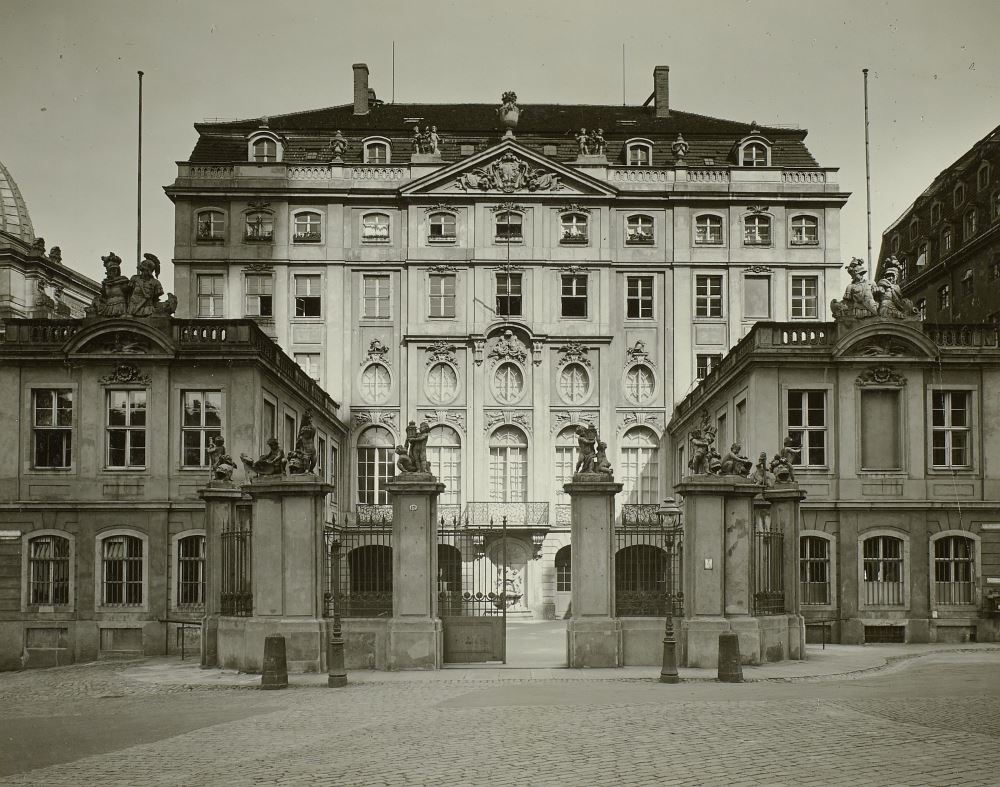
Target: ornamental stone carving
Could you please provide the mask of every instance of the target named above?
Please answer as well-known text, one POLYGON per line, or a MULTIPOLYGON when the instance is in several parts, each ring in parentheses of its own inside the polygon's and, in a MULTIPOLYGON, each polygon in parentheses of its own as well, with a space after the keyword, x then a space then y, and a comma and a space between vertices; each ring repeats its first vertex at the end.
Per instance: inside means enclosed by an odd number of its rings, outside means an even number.
POLYGON ((525 364, 527 357, 527 348, 515 334, 509 329, 503 332, 502 337, 498 338, 489 353, 487 357, 498 362, 505 360, 514 360, 525 364))
POLYGON ((678 163, 682 163, 689 149, 689 144, 684 139, 681 133, 678 133, 677 138, 671 147, 675 159, 678 163))
POLYGON ((442 264, 440 265, 431 265, 426 268, 427 271, 437 273, 455 273, 459 270, 456 266, 447 264, 442 264))
POLYGON ((341 162, 344 154, 347 148, 348 143, 347 139, 343 136, 342 131, 338 129, 330 140, 331 158, 332 162, 341 162))
POLYGON ((246 272, 269 272, 273 271, 273 265, 269 263, 261 263, 249 263, 245 265, 243 270, 246 272))
POLYGON ((856 385, 860 387, 869 386, 902 386, 906 384, 906 378, 889 367, 875 367, 861 373, 856 379, 856 385))
POLYGON ((655 412, 633 410, 624 412, 620 414, 620 420, 617 431, 620 432, 631 426, 646 425, 659 432, 661 429, 662 414, 655 412))
POLYGON ((150 376, 142 373, 138 367, 130 364, 119 364, 111 374, 99 378, 99 382, 104 385, 119 384, 131 384, 148 385, 152 382, 150 376))
POLYGON ((513 129, 517 126, 521 110, 517 103, 517 94, 513 91, 506 91, 502 94, 501 105, 497 110, 501 124, 506 128, 505 137, 513 137, 513 129))
POLYGON ((370 343, 365 358, 361 361, 361 365, 365 366, 372 362, 377 362, 385 364, 387 366, 391 366, 391 362, 387 357, 389 349, 379 338, 373 338, 370 343))
POLYGON ((431 423, 446 424, 454 425, 464 432, 466 427, 466 415, 464 411, 457 410, 441 409, 426 410, 422 409, 418 413, 425 420, 431 423))
POLYGON ((354 427, 358 428, 371 425, 383 424, 394 430, 396 429, 396 419, 397 415, 394 411, 378 410, 371 409, 369 410, 361 410, 354 413, 352 418, 354 427))
POLYGON ((560 411, 553 411, 551 415, 551 433, 555 434, 560 431, 566 426, 573 424, 590 424, 596 426, 599 420, 599 411, 594 410, 590 411, 576 411, 562 410, 560 411))
POLYGON ((488 208, 492 213, 501 212, 510 212, 510 211, 523 213, 527 210, 525 206, 520 204, 509 201, 493 205, 488 208))
POLYGON ((477 168, 461 175, 456 181, 457 186, 466 191, 500 191, 508 194, 523 190, 531 192, 538 191, 558 191, 561 187, 558 174, 545 172, 533 168, 526 162, 509 151, 500 158, 481 168, 477 168))
POLYGON ((645 349, 646 343, 641 339, 637 339, 634 344, 625 350, 626 360, 624 366, 626 368, 634 364, 639 363, 654 365, 645 349))
POLYGON ((149 352, 150 346, 148 342, 143 338, 137 335, 126 332, 116 332, 111 339, 106 342, 101 349, 105 352, 113 354, 144 354, 149 352))
POLYGON ((133 317, 142 318, 156 315, 169 316, 177 309, 178 301, 173 293, 168 294, 165 302, 159 302, 165 292, 158 278, 160 271, 160 260, 154 255, 146 252, 137 266, 137 274, 128 279, 121 272, 122 259, 112 251, 102 259, 106 272, 100 291, 86 310, 87 317, 133 317))
POLYGON ((445 362, 453 364, 457 364, 456 355, 458 348, 456 345, 444 340, 439 340, 424 349, 428 354, 425 365, 429 366, 436 362, 445 362))
POLYGON ((747 267, 744 271, 744 273, 768 274, 772 273, 772 268, 768 266, 762 265, 752 265, 747 267))
POLYGON ((592 367, 587 355, 590 349, 576 341, 572 341, 556 349, 561 357, 558 365, 561 366, 576 362, 588 367, 592 367))
POLYGON ((506 423, 517 425, 525 431, 530 434, 533 428, 533 415, 531 411, 525 410, 510 410, 488 409, 484 411, 484 431, 488 432, 494 427, 499 424, 506 423))
POLYGON ((559 207, 556 209, 558 213, 582 213, 589 214, 592 212, 591 208, 582 206, 577 203, 571 203, 567 205, 559 207))
POLYGON ((284 451, 280 448, 279 441, 274 437, 267 439, 268 452, 255 460, 247 454, 241 454, 240 457, 246 471, 248 480, 252 481, 255 477, 284 476, 287 462, 284 451), (253 477, 249 476, 252 471, 253 477))
POLYGON ((864 261, 859 258, 853 258, 846 268, 852 280, 846 289, 842 300, 832 300, 831 305, 831 313, 835 321, 850 324, 857 321, 875 318, 908 321, 919 321, 919 313, 910 300, 903 297, 899 283, 900 264, 895 257, 890 257, 886 260, 882 278, 874 285, 868 278, 868 271, 864 261))

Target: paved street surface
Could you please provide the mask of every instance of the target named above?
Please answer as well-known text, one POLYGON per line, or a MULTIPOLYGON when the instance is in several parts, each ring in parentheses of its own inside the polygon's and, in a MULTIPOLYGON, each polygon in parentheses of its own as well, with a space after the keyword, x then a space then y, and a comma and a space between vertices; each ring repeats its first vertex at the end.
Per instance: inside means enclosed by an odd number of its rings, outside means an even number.
POLYGON ((414 674, 353 673, 347 689, 326 690, 322 676, 297 676, 287 691, 263 692, 254 688, 259 678, 198 669, 175 659, 95 664, 0 675, 0 784, 43 785, 446 784, 721 784, 997 785, 1000 781, 1000 649, 983 645, 951 648, 830 648, 807 669, 793 664, 756 669, 753 683, 726 686, 689 672, 687 682, 672 687, 655 682, 657 670, 453 670, 414 674))

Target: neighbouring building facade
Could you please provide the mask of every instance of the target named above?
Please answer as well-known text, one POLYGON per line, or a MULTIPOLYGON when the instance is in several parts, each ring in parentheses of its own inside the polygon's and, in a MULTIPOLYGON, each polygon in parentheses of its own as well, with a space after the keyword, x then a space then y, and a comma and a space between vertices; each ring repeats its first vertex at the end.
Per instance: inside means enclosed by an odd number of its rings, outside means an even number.
POLYGON ((676 408, 669 426, 675 483, 685 474, 692 454, 691 431, 712 429, 720 454, 737 442, 755 464, 761 451, 769 461, 788 435, 795 455, 794 476, 807 495, 802 503, 798 575, 784 578, 786 584, 798 581, 801 611, 808 623, 830 625, 835 642, 996 641, 1000 636, 1000 475, 993 461, 1000 453, 995 423, 1000 416, 1000 339, 995 325, 921 323, 917 320, 872 317, 812 323, 759 323, 676 408))
POLYGON ((447 488, 439 503, 447 523, 481 525, 506 516, 512 537, 509 558, 524 578, 523 608, 535 616, 563 615, 569 598, 569 500, 561 488, 574 471, 577 426, 594 424, 608 445, 607 454, 625 488, 619 500, 625 517, 647 517, 669 491, 664 431, 674 405, 757 320, 826 321, 830 290, 839 290, 839 215, 848 195, 837 186, 836 169, 819 166, 803 143, 806 132, 693 115, 669 107, 668 68, 656 67, 651 98, 644 106, 520 105, 512 92, 496 104, 385 104, 369 89, 367 66, 354 66, 354 101, 343 106, 247 121, 197 124, 199 140, 166 192, 175 205, 175 281, 181 318, 203 324, 232 319, 252 319, 344 408, 346 486, 338 501, 348 525, 383 521, 388 514, 386 483, 394 475, 394 447, 402 442, 408 420, 429 423, 428 459, 447 488))
MULTIPOLYGON (((189 654, 205 610, 205 505, 197 492, 209 482, 209 449, 220 434, 236 464, 243 453, 256 458, 268 451, 267 440, 276 434, 284 451, 290 451, 307 410, 316 428, 317 475, 339 489, 338 458, 348 438, 334 401, 249 320, 204 321, 122 315, 113 317, 10 319, 0 342, 0 431, 6 438, 0 466, 0 669, 53 665, 110 656, 162 653, 175 648, 180 630, 187 625, 189 654)), ((338 504, 334 491, 327 520, 332 521, 338 504)))
POLYGON ((1000 324, 1000 129, 999 125, 937 176, 931 184, 883 234, 879 260, 894 256, 904 264, 903 291, 915 304, 923 319, 933 323, 948 322, 966 323, 985 322, 1000 324))

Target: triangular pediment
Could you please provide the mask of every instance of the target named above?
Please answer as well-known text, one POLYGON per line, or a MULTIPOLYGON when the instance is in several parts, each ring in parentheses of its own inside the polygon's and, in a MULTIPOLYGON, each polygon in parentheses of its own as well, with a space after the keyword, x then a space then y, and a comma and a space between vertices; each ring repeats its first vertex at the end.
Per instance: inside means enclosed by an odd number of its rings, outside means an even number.
POLYGON ((593 196, 604 197, 614 196, 618 191, 609 184, 547 158, 510 140, 504 140, 497 145, 478 154, 440 169, 403 187, 399 193, 405 197, 433 194, 440 195, 508 196, 533 197, 549 195, 560 198, 593 196))

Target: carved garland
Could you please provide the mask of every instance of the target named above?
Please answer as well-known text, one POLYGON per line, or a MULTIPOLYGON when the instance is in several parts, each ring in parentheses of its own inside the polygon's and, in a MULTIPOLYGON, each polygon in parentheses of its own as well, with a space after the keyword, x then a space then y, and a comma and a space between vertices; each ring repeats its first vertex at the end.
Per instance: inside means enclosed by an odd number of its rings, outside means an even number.
POLYGON ((587 424, 597 427, 599 420, 599 411, 594 410, 588 411, 574 411, 562 410, 552 412, 551 429, 551 434, 556 434, 565 427, 574 424, 587 424))
POLYGON ((459 347, 445 340, 440 340, 425 348, 428 355, 425 366, 429 366, 436 362, 445 362, 457 365, 456 354, 459 347))
POLYGON ((588 267, 579 265, 567 265, 556 268, 560 273, 575 274, 580 274, 587 273, 592 269, 588 267))
POLYGON ((506 201, 489 207, 489 210, 494 213, 499 212, 510 212, 510 211, 522 213, 526 212, 527 210, 525 206, 510 201, 506 201))
POLYGON ((637 339, 634 345, 625 350, 626 360, 624 365, 624 369, 635 364, 640 363, 651 366, 655 365, 649 356, 645 349, 645 343, 642 339, 637 339))
POLYGON ((770 207, 766 205, 751 205, 747 207, 747 211, 752 214, 768 214, 770 211, 770 207))
POLYGON ((374 362, 378 362, 391 367, 391 361, 386 357, 390 349, 378 338, 374 338, 370 343, 369 348, 365 357, 361 362, 361 366, 366 366, 370 363, 374 362))
POLYGON ((504 360, 515 360, 525 364, 527 357, 527 349, 517 336, 512 331, 507 330, 502 337, 497 340, 490 351, 487 357, 494 360, 498 363, 504 360))
POLYGON ((906 384, 906 378, 889 367, 874 367, 860 374, 856 380, 856 385, 860 387, 877 385, 896 386, 902 386, 906 384))
POLYGON ((661 430, 661 421, 662 415, 659 413, 634 410, 626 412, 620 414, 621 419, 617 429, 619 433, 632 426, 643 425, 651 426, 658 434, 661 430))
POLYGON ((243 267, 244 272, 269 272, 273 271, 273 265, 269 263, 249 263, 243 267))
POLYGON ((394 411, 376 410, 363 410, 353 413, 353 424, 356 429, 362 427, 370 425, 383 424, 396 431, 396 421, 397 415, 394 411))
POLYGON ((426 270, 430 272, 439 273, 457 273, 458 269, 455 265, 443 264, 441 265, 436 265, 428 266, 426 270))
POLYGON ((424 208, 424 213, 429 213, 438 211, 442 211, 454 213, 458 214, 458 207, 454 205, 443 203, 439 203, 424 208))
POLYGON ((466 416, 464 411, 443 409, 426 410, 422 409, 418 411, 423 420, 427 420, 429 423, 448 424, 456 426, 464 433, 466 428, 466 416))
POLYGON ((591 208, 582 206, 577 203, 571 203, 567 205, 556 208, 557 212, 561 214, 566 213, 584 213, 589 214, 593 211, 591 208))
POLYGON ((760 265, 751 265, 744 270, 744 273, 756 273, 760 274, 765 273, 772 273, 772 268, 768 266, 760 265))
POLYGON ((532 432, 533 424, 533 416, 531 411, 517 410, 501 410, 489 409, 484 411, 484 431, 488 432, 494 427, 502 423, 507 423, 516 425, 522 428, 529 434, 532 432))
POLYGON ((121 384, 131 384, 148 385, 152 382, 149 375, 142 374, 138 367, 130 364, 119 364, 111 374, 99 378, 99 382, 104 385, 121 384))
POLYGON ((587 356, 589 348, 576 341, 572 341, 556 349, 561 356, 557 368, 576 362, 585 366, 591 369, 591 364, 587 356))

